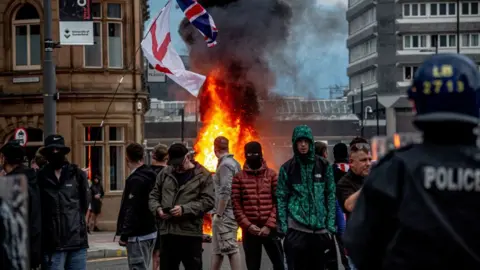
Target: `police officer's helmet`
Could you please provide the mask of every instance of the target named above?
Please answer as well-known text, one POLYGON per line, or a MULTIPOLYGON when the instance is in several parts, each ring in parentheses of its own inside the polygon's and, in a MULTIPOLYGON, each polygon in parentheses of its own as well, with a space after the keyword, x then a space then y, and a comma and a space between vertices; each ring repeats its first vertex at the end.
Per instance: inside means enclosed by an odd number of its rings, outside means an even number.
POLYGON ((436 54, 424 62, 415 73, 412 86, 408 90, 408 98, 413 101, 416 110, 415 123, 430 122, 440 122, 445 121, 479 124, 480 94, 480 74, 477 69, 476 64, 469 58, 463 55, 457 54, 436 54))

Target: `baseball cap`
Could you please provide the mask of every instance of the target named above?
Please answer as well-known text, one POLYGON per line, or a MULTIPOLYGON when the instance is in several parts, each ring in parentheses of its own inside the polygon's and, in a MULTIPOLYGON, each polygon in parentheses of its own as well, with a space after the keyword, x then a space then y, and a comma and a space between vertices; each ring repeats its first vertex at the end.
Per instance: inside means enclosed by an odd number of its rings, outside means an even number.
POLYGON ((181 143, 175 143, 170 146, 168 150, 168 157, 169 155, 168 165, 177 166, 182 164, 186 156, 189 152, 185 145, 181 143))

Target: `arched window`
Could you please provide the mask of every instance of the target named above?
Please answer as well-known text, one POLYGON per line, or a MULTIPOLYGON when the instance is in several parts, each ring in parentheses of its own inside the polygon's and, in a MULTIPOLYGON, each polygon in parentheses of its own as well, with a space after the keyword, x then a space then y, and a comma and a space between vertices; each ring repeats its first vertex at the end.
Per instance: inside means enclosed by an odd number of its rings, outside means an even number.
POLYGON ((13 53, 12 57, 14 70, 30 70, 41 69, 41 50, 42 46, 41 42, 40 19, 38 12, 35 7, 25 2, 14 14, 12 22, 12 43, 13 53))

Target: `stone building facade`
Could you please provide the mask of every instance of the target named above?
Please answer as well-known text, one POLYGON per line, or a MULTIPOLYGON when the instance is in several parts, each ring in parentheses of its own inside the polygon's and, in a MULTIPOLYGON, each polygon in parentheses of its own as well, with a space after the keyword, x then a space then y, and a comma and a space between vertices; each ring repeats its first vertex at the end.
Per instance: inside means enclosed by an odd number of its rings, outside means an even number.
MULTIPOLYGON (((57 132, 65 137, 66 144, 72 148, 68 159, 82 167, 89 167, 92 173, 102 174, 102 180, 106 194, 100 224, 101 229, 114 229, 125 179, 128 174, 124 153, 127 142, 143 142, 144 113, 148 108, 148 95, 142 79, 143 58, 137 50, 143 35, 143 25, 148 16, 146 0, 92 0, 92 13, 94 20, 94 31, 95 45, 87 46, 64 46, 54 50, 54 61, 56 68, 56 80, 59 97, 57 104, 57 132), (101 129, 100 126, 108 108, 108 113, 101 129)), ((31 159, 35 152, 43 143, 43 84, 42 71, 43 49, 43 0, 0 0, 0 140, 4 142, 10 140, 16 128, 26 128, 28 137, 27 154, 31 159)), ((53 25, 53 41, 59 41, 58 0, 52 1, 53 25)))

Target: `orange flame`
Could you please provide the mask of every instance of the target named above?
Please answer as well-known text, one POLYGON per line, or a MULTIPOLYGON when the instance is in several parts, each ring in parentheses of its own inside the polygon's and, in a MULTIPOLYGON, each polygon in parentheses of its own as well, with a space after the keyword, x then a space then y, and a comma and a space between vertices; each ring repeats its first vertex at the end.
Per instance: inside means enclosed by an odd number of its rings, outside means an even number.
MULTIPOLYGON (((202 113, 202 122, 203 126, 198 135, 194 149, 196 153, 195 160, 212 172, 216 171, 217 159, 214 153, 214 149, 213 144, 216 137, 223 136, 229 140, 229 149, 237 161, 241 164, 245 163, 244 150, 244 145, 251 141, 258 140, 258 137, 253 126, 242 122, 242 112, 235 111, 227 104, 231 104, 232 98, 229 94, 227 88, 218 84, 214 75, 207 77, 206 86, 201 93, 200 98, 201 104, 209 108, 202 113)), ((203 228, 205 234, 211 235, 211 217, 205 217, 203 228)), ((241 240, 242 236, 242 232, 240 228, 237 233, 237 239, 241 240)))

